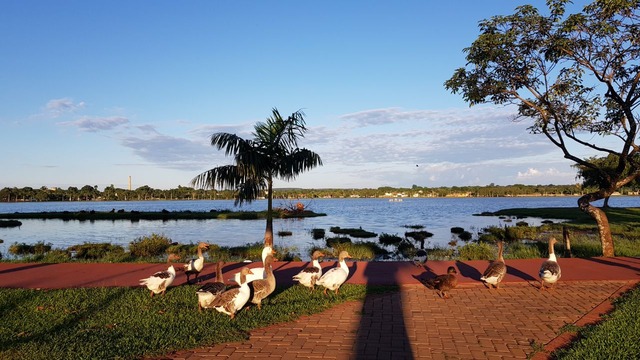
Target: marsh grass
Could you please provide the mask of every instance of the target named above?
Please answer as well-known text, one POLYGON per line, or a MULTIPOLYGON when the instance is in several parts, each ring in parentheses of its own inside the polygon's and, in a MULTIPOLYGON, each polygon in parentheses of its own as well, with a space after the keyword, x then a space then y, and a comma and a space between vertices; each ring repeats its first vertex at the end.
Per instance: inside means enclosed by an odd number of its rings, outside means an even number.
POLYGON ((206 346, 220 343, 245 340, 252 329, 294 320, 301 316, 320 312, 345 301, 362 300, 368 294, 395 291, 395 288, 345 284, 338 295, 324 296, 321 291, 310 292, 302 286, 279 288, 264 302, 260 311, 255 308, 241 310, 234 320, 214 310, 209 310, 199 313, 197 307, 196 285, 187 285, 170 288, 165 296, 150 297, 145 288, 84 288, 53 290, 13 289, 0 289, 0 354, 1 359, 132 359, 147 356, 157 356, 171 351, 206 346))

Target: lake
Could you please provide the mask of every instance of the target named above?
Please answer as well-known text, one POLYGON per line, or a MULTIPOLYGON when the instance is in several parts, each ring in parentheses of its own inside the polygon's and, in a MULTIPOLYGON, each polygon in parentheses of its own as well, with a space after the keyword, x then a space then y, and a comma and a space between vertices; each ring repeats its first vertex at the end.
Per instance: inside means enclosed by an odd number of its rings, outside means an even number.
MULTIPOLYGON (((390 201, 384 198, 368 199, 326 199, 300 200, 308 209, 328 216, 299 219, 274 219, 274 245, 279 246, 295 247, 304 260, 307 256, 307 250, 314 245, 324 246, 323 240, 313 240, 311 230, 315 228, 326 229, 326 237, 333 237, 329 227, 360 228, 379 234, 385 233, 403 236, 409 225, 421 225, 435 235, 425 243, 425 247, 444 246, 452 239, 451 227, 461 227, 473 233, 487 226, 513 225, 516 221, 507 223, 497 217, 472 216, 479 213, 511 208, 567 207, 577 206, 577 197, 510 197, 506 198, 405 198, 401 201, 390 201), (293 235, 282 237, 276 235, 280 231, 291 231, 293 235)), ((50 243, 55 248, 65 248, 74 244, 106 242, 126 246, 134 239, 155 233, 164 235, 179 243, 188 244, 203 241, 223 246, 234 246, 263 241, 266 220, 215 220, 130 221, 126 220, 102 221, 22 220, 23 226, 15 228, 0 228, 0 239, 5 240, 0 246, 0 251, 6 257, 9 245, 17 242, 31 244, 38 242, 50 243)), ((266 210, 266 200, 260 200, 236 209, 231 200, 197 200, 193 201, 72 202, 50 202, 0 203, 0 213, 58 211, 108 211, 115 209, 146 211, 177 211, 242 210, 249 211, 266 210)), ((610 199, 610 207, 640 207, 640 196, 621 196, 610 199)), ((297 202, 288 200, 274 200, 274 206, 289 207, 297 202)), ((539 225, 543 219, 524 219, 531 225, 539 225)))

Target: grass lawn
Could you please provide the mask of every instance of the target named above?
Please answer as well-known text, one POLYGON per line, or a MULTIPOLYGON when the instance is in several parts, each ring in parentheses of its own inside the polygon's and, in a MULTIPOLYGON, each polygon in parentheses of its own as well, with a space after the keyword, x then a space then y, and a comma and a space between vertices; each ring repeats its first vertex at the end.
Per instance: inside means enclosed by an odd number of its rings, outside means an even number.
POLYGON ((198 285, 171 287, 165 296, 149 297, 149 292, 140 288, 85 288, 54 290, 11 289, 0 289, 0 359, 130 359, 163 354, 174 350, 195 348, 219 343, 245 340, 252 329, 278 323, 291 321, 303 315, 317 313, 343 302, 353 300, 363 300, 367 294, 394 291, 393 287, 367 287, 363 285, 344 284, 338 296, 324 296, 321 291, 310 292, 302 286, 292 286, 285 289, 279 289, 263 302, 262 311, 254 307, 240 311, 234 320, 214 310, 198 312, 196 290, 198 285))
POLYGON ((579 330, 579 339, 571 344, 569 348, 556 351, 553 355, 554 358, 561 359, 581 360, 590 359, 596 360, 605 359, 640 359, 640 288, 637 287, 614 301, 615 309, 610 314, 606 315, 600 324, 587 326, 579 330))

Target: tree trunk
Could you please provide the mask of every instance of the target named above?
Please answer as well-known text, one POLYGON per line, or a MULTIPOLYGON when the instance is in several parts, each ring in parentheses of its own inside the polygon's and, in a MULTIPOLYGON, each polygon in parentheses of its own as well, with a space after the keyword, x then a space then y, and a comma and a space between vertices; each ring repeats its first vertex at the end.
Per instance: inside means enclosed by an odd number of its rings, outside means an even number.
POLYGON ((603 206, 603 208, 608 208, 609 206, 609 201, 610 197, 608 196, 607 195, 604 199, 603 206))
POLYGON ((264 241, 264 245, 273 247, 273 213, 272 213, 273 183, 271 177, 268 181, 267 197, 268 201, 267 213, 266 226, 264 241))
POLYGON ((570 240, 570 236, 568 228, 565 226, 563 226, 563 238, 565 246, 564 255, 564 257, 568 258, 572 258, 573 256, 571 251, 570 240))
POLYGON ((586 213, 596 221, 599 235, 602 247, 603 256, 607 257, 611 257, 615 256, 613 241, 609 224, 608 219, 604 211, 590 204, 591 202, 604 198, 600 193, 590 193, 592 194, 587 194, 579 198, 578 203, 580 210, 586 213))

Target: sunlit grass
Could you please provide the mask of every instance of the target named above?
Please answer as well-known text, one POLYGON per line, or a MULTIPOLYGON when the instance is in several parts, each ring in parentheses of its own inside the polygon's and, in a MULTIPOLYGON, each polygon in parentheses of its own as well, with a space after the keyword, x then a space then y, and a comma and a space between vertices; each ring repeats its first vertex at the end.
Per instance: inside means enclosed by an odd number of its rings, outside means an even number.
POLYGON ((578 360, 593 359, 640 359, 640 288, 636 288, 614 301, 615 307, 613 312, 604 317, 604 321, 599 324, 585 327, 578 331, 579 339, 571 344, 569 348, 556 351, 553 358, 560 359, 574 359, 578 360))
POLYGON ((245 340, 252 329, 293 320, 303 315, 317 313, 343 302, 351 300, 362 300, 368 294, 395 290, 390 287, 367 287, 363 285, 344 284, 338 295, 324 296, 321 291, 310 292, 303 286, 294 286, 284 289, 278 288, 268 299, 264 300, 262 310, 255 308, 240 311, 234 320, 214 310, 209 310, 199 313, 197 307, 196 285, 170 288, 166 295, 150 297, 145 288, 83 288, 58 290, 0 289, 0 359, 130 359, 163 354, 174 350, 194 348, 220 343, 245 340))

